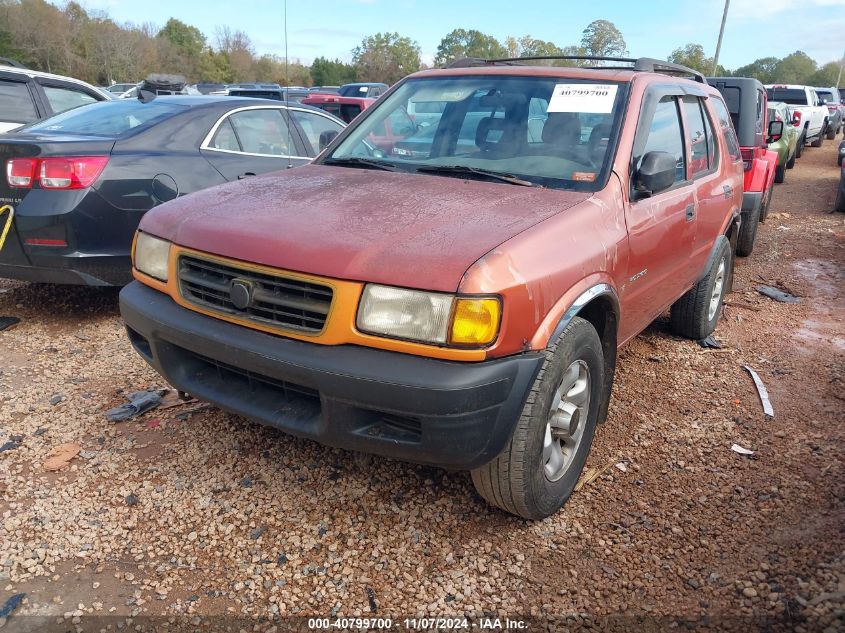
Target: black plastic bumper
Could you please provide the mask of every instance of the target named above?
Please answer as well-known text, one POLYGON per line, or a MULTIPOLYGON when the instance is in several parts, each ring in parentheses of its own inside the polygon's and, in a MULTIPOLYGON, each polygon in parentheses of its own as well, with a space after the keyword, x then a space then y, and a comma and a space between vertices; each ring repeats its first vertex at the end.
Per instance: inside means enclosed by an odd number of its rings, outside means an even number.
POLYGON ((489 461, 502 451, 512 434, 530 388, 540 368, 543 355, 535 353, 476 363, 443 361, 351 345, 327 346, 274 336, 195 313, 176 304, 169 297, 134 281, 120 292, 120 309, 134 347, 171 385, 229 411, 296 435, 334 446, 454 469, 472 469, 489 461))

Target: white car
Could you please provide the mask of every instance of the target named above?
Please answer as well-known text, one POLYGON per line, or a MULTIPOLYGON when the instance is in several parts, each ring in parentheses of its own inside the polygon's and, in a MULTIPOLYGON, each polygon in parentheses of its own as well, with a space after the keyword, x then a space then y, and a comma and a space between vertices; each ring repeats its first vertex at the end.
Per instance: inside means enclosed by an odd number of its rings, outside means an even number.
POLYGON ((821 147, 827 130, 829 113, 827 107, 822 104, 818 95, 813 87, 801 85, 783 84, 766 85, 768 101, 781 101, 787 103, 793 113, 793 122, 800 131, 799 143, 812 143, 812 147, 821 147))
POLYGON ((83 105, 111 99, 106 93, 91 85, 76 79, 12 66, 0 65, 0 133, 10 131, 25 125, 83 105))

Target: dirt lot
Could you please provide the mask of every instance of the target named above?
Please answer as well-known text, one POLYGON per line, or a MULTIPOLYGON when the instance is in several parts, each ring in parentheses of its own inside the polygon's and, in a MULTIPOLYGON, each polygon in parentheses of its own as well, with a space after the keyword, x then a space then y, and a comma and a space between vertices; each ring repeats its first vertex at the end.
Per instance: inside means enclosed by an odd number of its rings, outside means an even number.
POLYGON ((533 525, 487 508, 474 493, 469 476, 324 448, 210 409, 180 420, 187 406, 151 412, 136 421, 108 424, 102 412, 122 402, 124 392, 165 385, 131 350, 118 317, 116 292, 0 282, 0 315, 17 315, 23 322, 0 334, 0 515, 0 602, 23 591, 27 597, 5 624, 6 630, 75 630, 101 617, 96 628, 169 624, 235 623, 239 617, 375 615, 395 618, 425 615, 522 618, 533 627, 663 628, 684 619, 690 628, 840 632, 845 626, 845 411, 843 377, 845 366, 845 225, 842 214, 830 214, 836 183, 835 142, 820 149, 810 148, 776 191, 769 219, 760 231, 756 253, 738 264, 735 287, 716 335, 724 349, 708 350, 669 334, 665 323, 657 322, 622 352, 609 420, 598 432, 587 473, 604 472, 582 488, 558 515, 533 525), (83 451, 65 469, 49 474, 41 466, 52 447, 78 441, 83 451), (769 389, 776 417, 766 418, 744 363, 756 369, 769 389), (754 291, 763 282, 801 296, 800 304, 775 303, 754 291), (756 451, 752 458, 731 451, 732 443, 756 451))

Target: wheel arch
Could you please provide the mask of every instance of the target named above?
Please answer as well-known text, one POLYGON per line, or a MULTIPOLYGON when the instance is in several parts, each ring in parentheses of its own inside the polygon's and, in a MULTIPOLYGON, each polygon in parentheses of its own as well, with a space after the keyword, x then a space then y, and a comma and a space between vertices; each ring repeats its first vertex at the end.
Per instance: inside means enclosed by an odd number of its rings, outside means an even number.
POLYGON ((604 395, 599 408, 597 421, 600 423, 606 421, 615 372, 617 356, 618 332, 620 313, 620 304, 615 288, 608 283, 597 283, 580 294, 569 306, 562 315, 548 340, 547 345, 557 340, 574 317, 578 317, 588 321, 595 329, 601 342, 604 365, 603 390, 604 395))

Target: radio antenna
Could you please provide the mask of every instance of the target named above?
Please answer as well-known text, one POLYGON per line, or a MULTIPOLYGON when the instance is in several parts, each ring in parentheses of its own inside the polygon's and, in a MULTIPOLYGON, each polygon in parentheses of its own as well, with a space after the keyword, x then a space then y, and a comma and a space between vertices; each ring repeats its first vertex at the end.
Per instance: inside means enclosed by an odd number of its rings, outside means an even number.
POLYGON ((288 38, 287 15, 287 0, 284 0, 284 39, 285 61, 285 87, 284 91, 285 97, 285 110, 287 126, 288 162, 288 169, 293 167, 291 155, 291 148, 292 140, 290 119, 292 115, 289 107, 290 105, 289 94, 290 86, 288 64, 288 38))

